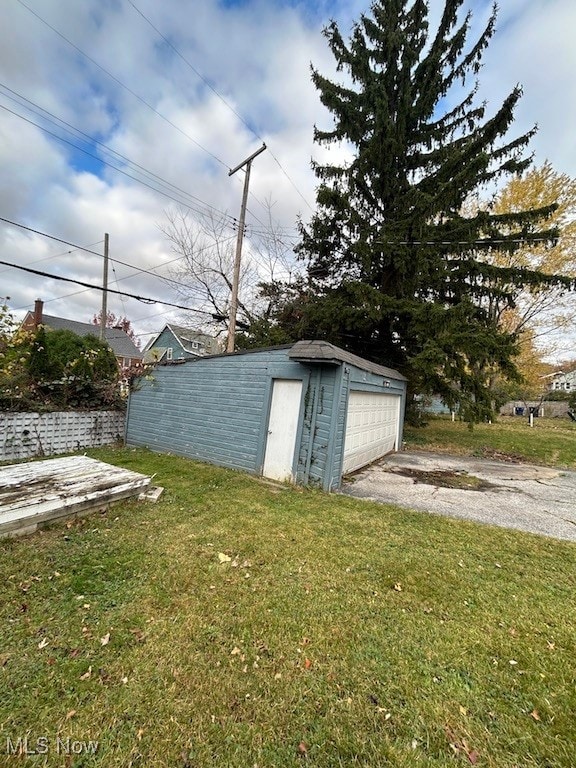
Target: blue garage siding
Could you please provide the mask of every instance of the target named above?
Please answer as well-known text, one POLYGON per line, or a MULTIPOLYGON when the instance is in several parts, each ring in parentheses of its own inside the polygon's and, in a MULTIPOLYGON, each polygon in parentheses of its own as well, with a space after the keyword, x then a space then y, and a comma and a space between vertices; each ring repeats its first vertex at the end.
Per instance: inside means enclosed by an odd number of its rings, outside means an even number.
POLYGON ((305 367, 288 359, 285 350, 273 350, 240 355, 201 359, 177 365, 156 367, 152 381, 143 381, 140 389, 131 395, 128 414, 126 439, 128 444, 145 446, 155 450, 170 452, 254 473, 261 472, 272 382, 274 378, 303 379, 308 375, 305 367))
POLYGON ((379 374, 361 368, 362 360, 324 342, 301 342, 291 347, 279 348, 195 359, 184 363, 157 366, 150 381, 143 380, 139 390, 131 394, 128 412, 126 438, 127 444, 146 446, 154 450, 173 453, 261 475, 265 452, 274 379, 290 379, 302 381, 302 399, 296 439, 294 470, 296 482, 335 491, 340 485, 343 460, 349 391, 353 390, 397 394, 401 397, 400 414, 404 412, 405 382, 396 372, 383 368, 379 374), (300 348, 291 358, 293 347, 300 348))

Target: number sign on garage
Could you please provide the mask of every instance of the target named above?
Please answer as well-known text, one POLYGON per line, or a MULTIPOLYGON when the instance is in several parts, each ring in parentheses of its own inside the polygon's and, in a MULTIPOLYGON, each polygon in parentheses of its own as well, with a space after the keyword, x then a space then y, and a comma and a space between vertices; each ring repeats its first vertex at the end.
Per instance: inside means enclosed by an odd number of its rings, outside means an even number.
POLYGON ((399 430, 400 406, 400 397, 396 395, 370 392, 351 391, 349 397, 344 452, 343 473, 351 472, 396 449, 399 430))

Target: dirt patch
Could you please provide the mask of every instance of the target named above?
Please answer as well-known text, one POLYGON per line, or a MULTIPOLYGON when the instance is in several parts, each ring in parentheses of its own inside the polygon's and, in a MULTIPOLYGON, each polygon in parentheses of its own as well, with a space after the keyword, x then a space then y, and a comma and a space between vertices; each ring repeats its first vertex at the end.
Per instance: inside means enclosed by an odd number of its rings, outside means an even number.
POLYGON ((412 478, 415 483, 421 483, 435 486, 463 490, 479 491, 494 490, 497 486, 487 481, 470 474, 462 470, 432 470, 428 471, 405 467, 389 467, 386 471, 412 478))
POLYGON ((508 463, 526 463, 526 457, 520 454, 502 452, 489 447, 484 447, 476 454, 481 458, 505 462, 508 463))

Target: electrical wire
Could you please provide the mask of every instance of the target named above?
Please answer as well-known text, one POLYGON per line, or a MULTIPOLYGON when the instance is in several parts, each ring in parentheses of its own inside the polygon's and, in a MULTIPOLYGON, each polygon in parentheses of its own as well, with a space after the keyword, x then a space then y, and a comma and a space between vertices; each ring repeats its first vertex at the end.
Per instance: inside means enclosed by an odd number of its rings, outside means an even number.
MULTIPOLYGON (((103 143, 32 101, 19 92, 15 91, 4 84, 0 82, 0 88, 9 92, 2 95, 57 127, 65 126, 64 130, 68 133, 77 134, 88 142, 102 148, 110 154, 118 158, 149 177, 151 181, 157 181, 167 188, 182 194, 199 204, 205 206, 207 212, 212 212, 229 219, 237 226, 237 219, 195 196, 134 161, 103 143)), ((103 164, 118 170, 118 168, 98 156, 91 155, 76 144, 71 144, 74 148, 87 154, 103 164)), ((69 143, 66 139, 60 137, 48 131, 42 126, 30 121, 34 125, 60 140, 69 143)), ((19 113, 13 112, 6 107, 0 105, 5 110, 24 120, 28 120, 19 113)), ((200 209, 187 205, 185 206, 198 213, 205 213, 200 209)), ((129 176, 140 183, 144 183, 135 177, 129 176)))
MULTIPOLYGON (((264 142, 263 138, 248 122, 224 97, 209 81, 174 45, 152 22, 136 5, 132 0, 126 0, 129 4, 141 17, 171 49, 207 86, 220 100, 244 125, 255 137, 264 142)), ((313 211, 314 209, 292 179, 269 147, 269 154, 277 164, 295 190, 308 207, 313 211)), ((265 206, 255 197, 261 205, 265 206)))
POLYGON ((41 22, 56 34, 85 58, 109 77, 163 120, 224 167, 229 167, 226 163, 202 145, 188 134, 182 129, 158 111, 142 97, 136 93, 71 41, 57 29, 31 8, 22 0, 16 1, 41 22))
MULTIPOLYGON (((68 140, 58 135, 39 124, 17 113, 5 106, 0 104, 0 108, 12 114, 26 122, 38 128, 59 141, 73 147, 79 151, 103 164, 108 166, 125 176, 141 184, 186 208, 200 214, 206 214, 206 211, 196 208, 191 205, 171 195, 132 175, 126 171, 99 157, 68 140)), ((235 223, 236 219, 228 214, 217 211, 219 215, 225 216, 235 223)), ((233 226, 234 224, 228 225, 233 226)))
POLYGON ((204 315, 213 316, 211 312, 188 307, 159 299, 141 296, 134 294, 113 289, 62 276, 33 269, 12 263, 0 260, 0 264, 5 266, 10 267, 36 275, 79 285, 87 288, 110 293, 134 299, 143 303, 152 304, 161 304, 175 308, 204 315))
MULTIPOLYGON (((38 263, 60 257, 69 255, 74 253, 80 249, 75 249, 50 255, 28 262, 29 265, 38 263)), ((0 270, 0 275, 8 271, 8 269, 3 269, 5 270, 0 270)), ((89 245, 97 245, 103 241, 96 241, 95 243, 89 245)))

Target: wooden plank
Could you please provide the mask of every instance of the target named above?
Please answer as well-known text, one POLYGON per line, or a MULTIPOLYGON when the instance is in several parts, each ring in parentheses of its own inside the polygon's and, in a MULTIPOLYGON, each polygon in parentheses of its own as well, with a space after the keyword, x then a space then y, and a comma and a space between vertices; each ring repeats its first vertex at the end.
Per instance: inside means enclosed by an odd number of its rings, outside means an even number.
POLYGON ((29 532, 39 525, 62 518, 82 514, 107 507, 112 502, 138 495, 148 488, 151 479, 147 476, 103 463, 85 456, 75 456, 0 467, 0 536, 29 532))

